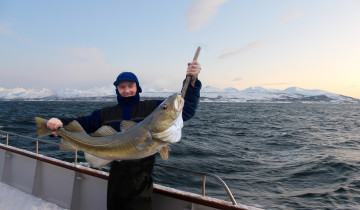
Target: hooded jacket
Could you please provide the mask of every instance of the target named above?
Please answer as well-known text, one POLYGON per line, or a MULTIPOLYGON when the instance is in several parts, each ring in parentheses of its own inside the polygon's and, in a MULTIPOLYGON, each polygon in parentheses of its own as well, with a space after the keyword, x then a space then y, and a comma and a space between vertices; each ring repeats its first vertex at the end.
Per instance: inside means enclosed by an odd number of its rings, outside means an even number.
MULTIPOLYGON (((115 130, 120 131, 120 124, 122 120, 131 120, 137 122, 139 122, 146 118, 158 105, 163 102, 160 100, 150 100, 140 101, 140 97, 139 94, 142 90, 137 79, 135 75, 130 72, 125 72, 124 77, 120 77, 123 73, 119 75, 117 79, 113 84, 117 86, 120 81, 125 77, 127 81, 131 81, 136 82, 137 86, 137 92, 135 96, 125 98, 121 96, 116 88, 116 91, 118 104, 114 106, 104 108, 93 111, 91 115, 75 118, 61 118, 60 120, 66 125, 74 120, 78 121, 87 133, 92 133, 94 132, 103 125, 108 125, 114 128, 115 130), (128 76, 132 74, 134 77, 128 76)), ((195 115, 199 100, 200 96, 201 82, 196 79, 195 86, 189 85, 187 92, 185 96, 185 101, 182 116, 184 121, 191 119, 195 115)), ((183 83, 185 83, 185 79, 183 83)))

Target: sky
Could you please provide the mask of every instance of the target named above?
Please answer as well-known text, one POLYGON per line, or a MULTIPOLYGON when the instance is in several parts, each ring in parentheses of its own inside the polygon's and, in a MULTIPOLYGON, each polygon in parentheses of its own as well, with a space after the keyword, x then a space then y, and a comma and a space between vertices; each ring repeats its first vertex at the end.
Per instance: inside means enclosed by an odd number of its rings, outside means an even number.
POLYGON ((170 90, 181 90, 182 81, 185 77, 187 63, 192 61, 197 47, 202 47, 198 60, 202 68, 199 78, 204 86, 212 86, 220 88, 232 87, 242 90, 251 87, 259 86, 269 89, 283 89, 294 86, 307 89, 319 89, 360 99, 360 0, 171 0, 134 0, 80 1, 18 0, 0 0, 0 88, 46 88, 56 90, 67 89, 86 89, 111 85, 119 73, 126 71, 134 72, 138 77, 143 88, 164 88, 170 90))

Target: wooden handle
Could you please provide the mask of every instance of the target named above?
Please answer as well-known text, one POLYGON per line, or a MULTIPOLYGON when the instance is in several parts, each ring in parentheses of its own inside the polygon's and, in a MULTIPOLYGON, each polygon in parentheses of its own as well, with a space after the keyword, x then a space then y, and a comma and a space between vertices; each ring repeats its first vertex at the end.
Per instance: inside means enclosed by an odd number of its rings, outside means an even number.
MULTIPOLYGON (((188 86, 191 80, 191 76, 187 76, 186 79, 181 95, 182 99, 183 98, 185 97, 188 86)), ((197 60, 201 49, 199 45, 199 47, 197 49, 193 59, 193 61, 196 61, 197 60)))
POLYGON ((196 61, 198 58, 201 48, 200 45, 197 49, 197 50, 194 56, 193 61, 196 61))

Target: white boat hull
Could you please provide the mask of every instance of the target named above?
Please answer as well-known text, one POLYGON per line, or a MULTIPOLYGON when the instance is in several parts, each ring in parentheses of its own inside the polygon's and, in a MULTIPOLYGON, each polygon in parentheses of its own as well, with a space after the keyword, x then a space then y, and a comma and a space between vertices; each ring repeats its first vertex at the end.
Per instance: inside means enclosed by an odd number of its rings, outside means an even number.
MULTIPOLYGON (((106 209, 106 205, 107 183, 108 173, 55 159, 13 147, 0 144, 0 181, 23 191, 67 209, 82 210, 97 210, 106 209)), ((196 194, 165 187, 154 184, 153 205, 153 209, 158 210, 167 210, 170 208, 174 210, 180 209, 199 210, 228 209, 256 209, 254 208, 241 205, 234 206, 229 202, 217 199, 206 197, 196 194)))

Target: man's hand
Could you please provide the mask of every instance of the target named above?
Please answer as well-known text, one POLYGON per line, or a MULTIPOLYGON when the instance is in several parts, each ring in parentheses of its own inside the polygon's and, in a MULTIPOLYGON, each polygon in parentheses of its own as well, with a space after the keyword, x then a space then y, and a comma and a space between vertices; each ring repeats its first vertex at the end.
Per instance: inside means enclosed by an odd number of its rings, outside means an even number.
POLYGON ((188 66, 186 74, 187 76, 191 76, 191 84, 194 88, 195 87, 195 83, 199 73, 200 73, 201 69, 201 68, 200 64, 196 61, 191 61, 193 62, 188 63, 188 66))
POLYGON ((47 128, 53 131, 52 133, 54 136, 58 136, 56 132, 55 132, 57 129, 63 126, 63 123, 57 118, 51 118, 47 123, 47 128))

